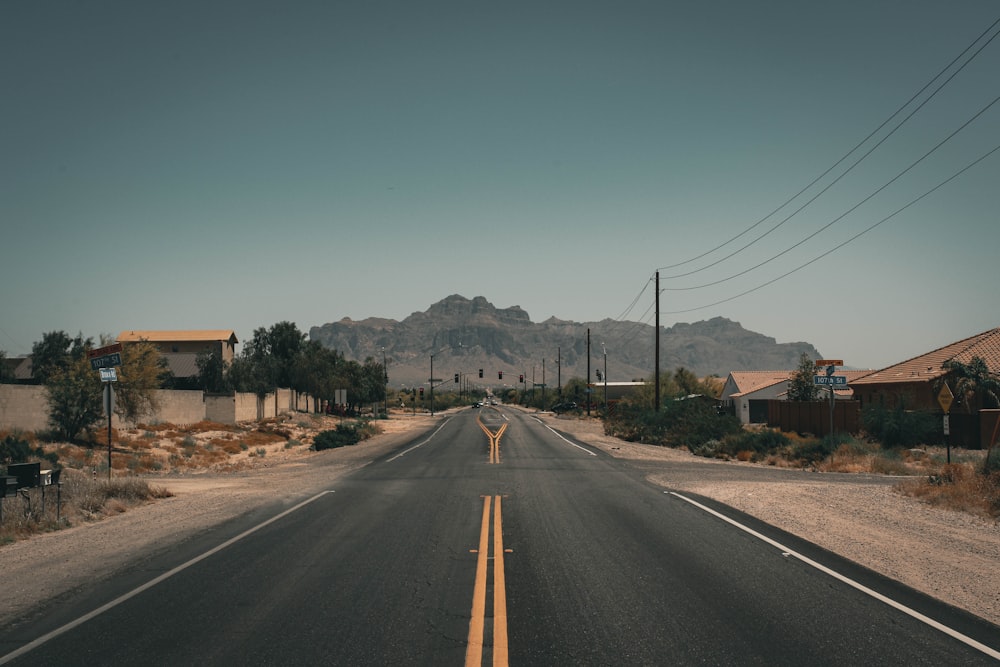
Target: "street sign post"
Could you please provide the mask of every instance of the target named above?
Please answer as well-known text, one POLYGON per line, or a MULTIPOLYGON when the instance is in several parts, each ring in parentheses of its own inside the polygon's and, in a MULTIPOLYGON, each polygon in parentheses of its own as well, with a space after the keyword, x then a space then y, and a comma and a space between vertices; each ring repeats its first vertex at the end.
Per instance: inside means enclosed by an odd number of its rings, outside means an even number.
POLYGON ((829 386, 830 412, 830 436, 832 437, 834 433, 835 395, 835 386, 846 387, 847 383, 846 376, 835 376, 836 367, 845 365, 843 359, 819 359, 814 362, 817 370, 825 367, 825 375, 814 375, 814 385, 829 386))
POLYGON ((114 392, 111 383, 117 382, 117 373, 115 368, 123 365, 121 356, 122 348, 121 342, 90 350, 88 354, 93 370, 99 371, 101 380, 104 384, 103 389, 103 404, 107 419, 108 445, 108 478, 111 479, 112 469, 112 417, 114 410, 114 392))
MULTIPOLYGON (((949 413, 954 397, 946 381, 937 395, 937 399, 944 413, 943 420, 943 435, 950 436, 950 424, 949 413)), ((947 461, 950 465, 950 438, 946 436, 947 461)))

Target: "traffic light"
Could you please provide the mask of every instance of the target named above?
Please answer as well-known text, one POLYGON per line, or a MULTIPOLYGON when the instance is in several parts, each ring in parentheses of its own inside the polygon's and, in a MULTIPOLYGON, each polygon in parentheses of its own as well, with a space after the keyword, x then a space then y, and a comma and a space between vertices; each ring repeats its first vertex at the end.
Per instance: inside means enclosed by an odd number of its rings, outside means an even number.
POLYGON ((459 373, 455 373, 454 376, 454 381, 455 383, 459 383, 460 381, 460 377, 459 373))
POLYGON ((503 371, 499 371, 498 373, 498 377, 501 381, 503 378, 503 371))
POLYGON ((595 371, 597 378, 598 381, 600 381, 604 378, 602 378, 602 373, 600 369, 596 369, 595 371))
POLYGON ((424 393, 424 389, 425 388, 421 387, 419 389, 419 394, 421 399, 423 399, 424 393))
POLYGON ((478 373, 479 377, 479 378, 483 378, 484 372, 482 368, 480 368, 478 373))
POLYGON ((520 383, 524 383, 524 376, 525 375, 521 374, 519 376, 519 381, 520 383))

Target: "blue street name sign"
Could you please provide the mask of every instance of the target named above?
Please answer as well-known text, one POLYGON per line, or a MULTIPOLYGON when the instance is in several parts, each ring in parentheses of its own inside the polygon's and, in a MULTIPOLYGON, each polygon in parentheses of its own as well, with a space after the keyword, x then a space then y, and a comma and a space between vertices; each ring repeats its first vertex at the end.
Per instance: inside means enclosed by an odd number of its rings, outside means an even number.
POLYGON ((847 376, 838 376, 834 375, 832 376, 814 376, 814 384, 819 385, 847 385, 847 376))
POLYGON ((120 353, 115 352, 113 353, 101 356, 93 357, 90 360, 93 370, 99 370, 103 368, 110 368, 123 365, 120 353))

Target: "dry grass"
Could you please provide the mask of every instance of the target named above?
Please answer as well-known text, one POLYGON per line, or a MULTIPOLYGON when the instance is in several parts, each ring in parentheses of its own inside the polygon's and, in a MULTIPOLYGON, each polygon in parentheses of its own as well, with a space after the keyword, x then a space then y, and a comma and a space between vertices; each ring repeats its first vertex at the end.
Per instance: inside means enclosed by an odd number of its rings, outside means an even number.
POLYGON ((63 469, 60 487, 53 486, 21 490, 16 497, 2 500, 3 517, 0 526, 0 545, 35 534, 55 530, 119 513, 154 499, 168 497, 173 495, 164 488, 153 485, 138 477, 97 478, 77 470, 63 469))
POLYGON ((293 419, 285 416, 255 422, 232 425, 206 421, 183 426, 166 423, 150 424, 112 430, 111 465, 112 479, 108 482, 108 445, 99 439, 91 444, 41 442, 34 434, 18 432, 13 435, 58 456, 62 474, 61 501, 57 517, 56 487, 47 487, 43 512, 40 489, 23 490, 18 497, 3 500, 3 519, 0 525, 0 543, 125 511, 132 506, 161 496, 163 491, 139 478, 158 474, 198 471, 235 471, 255 467, 269 461, 295 456, 311 444, 313 435, 338 423, 339 419, 316 415, 298 415, 293 419))
POLYGON ((900 483, 897 488, 902 494, 917 498, 936 506, 995 519, 1000 518, 1000 471, 986 476, 980 472, 979 465, 971 463, 952 463, 942 466, 939 474, 930 475, 924 478, 908 480, 900 483))

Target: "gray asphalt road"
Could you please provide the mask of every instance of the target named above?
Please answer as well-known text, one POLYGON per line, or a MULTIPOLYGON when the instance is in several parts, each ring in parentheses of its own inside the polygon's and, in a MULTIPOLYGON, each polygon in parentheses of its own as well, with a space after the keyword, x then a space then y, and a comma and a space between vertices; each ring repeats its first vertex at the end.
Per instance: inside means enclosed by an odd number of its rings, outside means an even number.
POLYGON ((997 664, 971 642, 1000 645, 998 629, 702 498, 683 497, 645 483, 641 470, 565 438, 520 411, 464 410, 386 456, 295 506, 259 512, 136 566, 102 589, 73 597, 48 617, 0 640, 0 654, 22 651, 11 663, 63 665, 292 664, 387 665, 512 664, 519 665, 704 664, 863 664, 950 665, 997 664), (887 597, 881 601, 859 587, 887 597))

